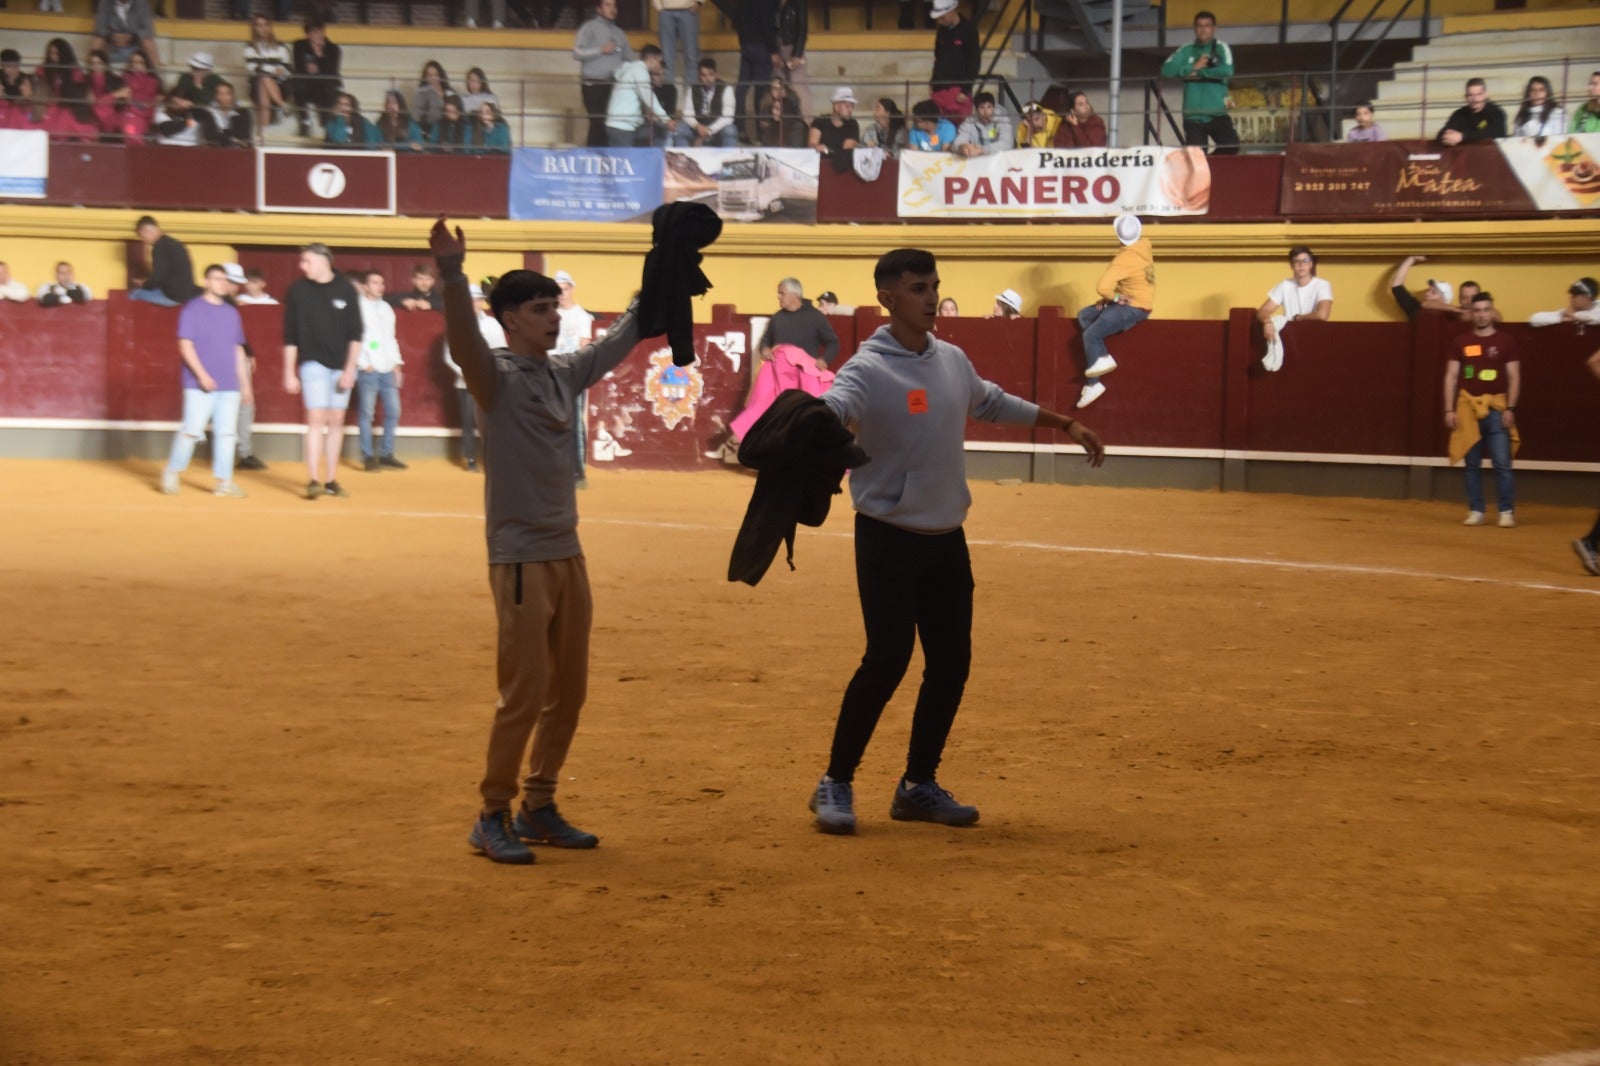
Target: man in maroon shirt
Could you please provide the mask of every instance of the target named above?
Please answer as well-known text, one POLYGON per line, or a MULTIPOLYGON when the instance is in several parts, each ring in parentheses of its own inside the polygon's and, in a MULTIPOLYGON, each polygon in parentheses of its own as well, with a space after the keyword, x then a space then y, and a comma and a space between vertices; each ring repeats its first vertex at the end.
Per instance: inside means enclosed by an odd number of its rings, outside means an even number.
POLYGON ((1517 440, 1515 413, 1520 391, 1520 358, 1513 338, 1495 329, 1493 298, 1488 292, 1479 292, 1471 303, 1472 330, 1452 340, 1443 391, 1445 425, 1451 429, 1450 461, 1464 458, 1464 482, 1470 508, 1464 525, 1483 525, 1485 517, 1481 464, 1486 447, 1495 471, 1500 527, 1509 528, 1515 526, 1512 456, 1517 440))

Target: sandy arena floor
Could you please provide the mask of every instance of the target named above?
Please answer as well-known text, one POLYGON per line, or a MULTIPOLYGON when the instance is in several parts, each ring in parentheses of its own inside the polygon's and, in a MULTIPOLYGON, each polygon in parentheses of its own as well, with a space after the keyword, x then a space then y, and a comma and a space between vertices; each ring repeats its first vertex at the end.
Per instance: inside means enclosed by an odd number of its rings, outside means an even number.
POLYGON ((969 524, 979 591, 975 670, 940 778, 984 814, 964 832, 888 821, 889 790, 904 753, 913 683, 891 704, 856 784, 862 832, 846 839, 814 833, 804 802, 823 765, 838 699, 861 651, 846 502, 755 590, 725 582, 726 557, 751 485, 739 475, 596 474, 580 501, 598 614, 591 693, 561 799, 567 814, 604 837, 596 852, 542 852, 534 868, 497 867, 466 848, 494 687, 479 479, 438 462, 380 475, 346 472, 353 500, 301 501, 293 464, 245 479, 249 500, 214 500, 198 463, 180 499, 154 492, 155 465, 0 462, 0 1063, 702 1063, 1464 1064, 1600 1063, 1600 667, 1600 580, 1583 576, 1568 546, 1593 513, 1526 506, 1518 530, 1462 529, 1456 505, 979 484, 969 524))

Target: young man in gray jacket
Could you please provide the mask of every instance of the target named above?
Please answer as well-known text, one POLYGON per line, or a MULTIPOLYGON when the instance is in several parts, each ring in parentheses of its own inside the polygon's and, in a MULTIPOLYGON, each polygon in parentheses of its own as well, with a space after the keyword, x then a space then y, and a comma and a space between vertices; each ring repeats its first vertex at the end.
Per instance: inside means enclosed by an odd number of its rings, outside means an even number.
POLYGON ((952 152, 967 158, 1002 152, 1015 147, 1012 121, 1003 109, 998 107, 992 93, 983 90, 974 96, 974 112, 962 123, 952 144, 952 152))
POLYGON ((587 146, 592 147, 606 147, 608 143, 605 122, 615 74, 622 64, 633 59, 634 54, 625 33, 614 21, 617 14, 617 0, 597 0, 593 16, 580 26, 576 36, 572 54, 580 64, 581 95, 589 123, 587 146))
POLYGON ((900 248, 881 257, 874 272, 878 300, 891 316, 842 367, 822 400, 851 429, 871 461, 849 473, 855 520, 856 572, 868 646, 844 696, 835 729, 829 766, 809 801, 819 830, 833 834, 855 831, 852 779, 881 714, 908 668, 914 642, 920 639, 926 664, 913 718, 907 766, 894 792, 889 815, 895 819, 968 826, 978 820, 978 808, 961 804, 937 782, 935 774, 964 690, 970 663, 974 582, 962 526, 971 502, 964 470, 964 435, 967 418, 1002 424, 1055 429, 1083 447, 1092 466, 1100 466, 1105 453, 1099 437, 1078 421, 1012 395, 980 377, 963 351, 932 334, 940 296, 936 260, 930 252, 900 248))

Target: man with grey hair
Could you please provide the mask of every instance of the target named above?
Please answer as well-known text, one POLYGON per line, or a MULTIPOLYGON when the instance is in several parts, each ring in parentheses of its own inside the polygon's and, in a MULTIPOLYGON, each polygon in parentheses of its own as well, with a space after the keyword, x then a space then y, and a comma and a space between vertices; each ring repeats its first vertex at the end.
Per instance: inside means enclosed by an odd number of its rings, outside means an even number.
POLYGON ((302 247, 298 266, 304 276, 291 286, 285 296, 283 333, 284 389, 291 395, 303 395, 307 418, 304 452, 309 478, 305 494, 312 500, 324 494, 336 497, 348 496, 337 480, 345 414, 356 377, 364 330, 357 292, 348 277, 333 270, 333 256, 327 245, 315 243, 302 247))
POLYGON ((771 318, 757 351, 764 355, 780 344, 791 344, 805 351, 816 360, 820 368, 826 368, 838 354, 839 346, 838 336, 825 315, 804 298, 801 283, 792 276, 779 282, 777 292, 780 308, 771 318))

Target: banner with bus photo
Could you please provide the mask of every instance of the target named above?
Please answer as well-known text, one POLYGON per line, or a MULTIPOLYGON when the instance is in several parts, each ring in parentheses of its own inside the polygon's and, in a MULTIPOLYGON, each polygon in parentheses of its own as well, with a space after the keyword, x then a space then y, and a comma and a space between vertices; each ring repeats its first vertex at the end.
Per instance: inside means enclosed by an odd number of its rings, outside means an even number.
POLYGON ((1109 218, 1128 212, 1157 216, 1201 215, 1209 209, 1211 178, 1206 155, 1197 147, 1156 147, 1063 149, 1032 148, 967 158, 945 153, 903 152, 900 157, 897 215, 902 218, 1109 218))
POLYGON ((690 200, 706 203, 725 221, 751 222, 764 221, 806 223, 816 222, 820 155, 811 149, 728 148, 668 148, 665 153, 663 202, 690 200))

